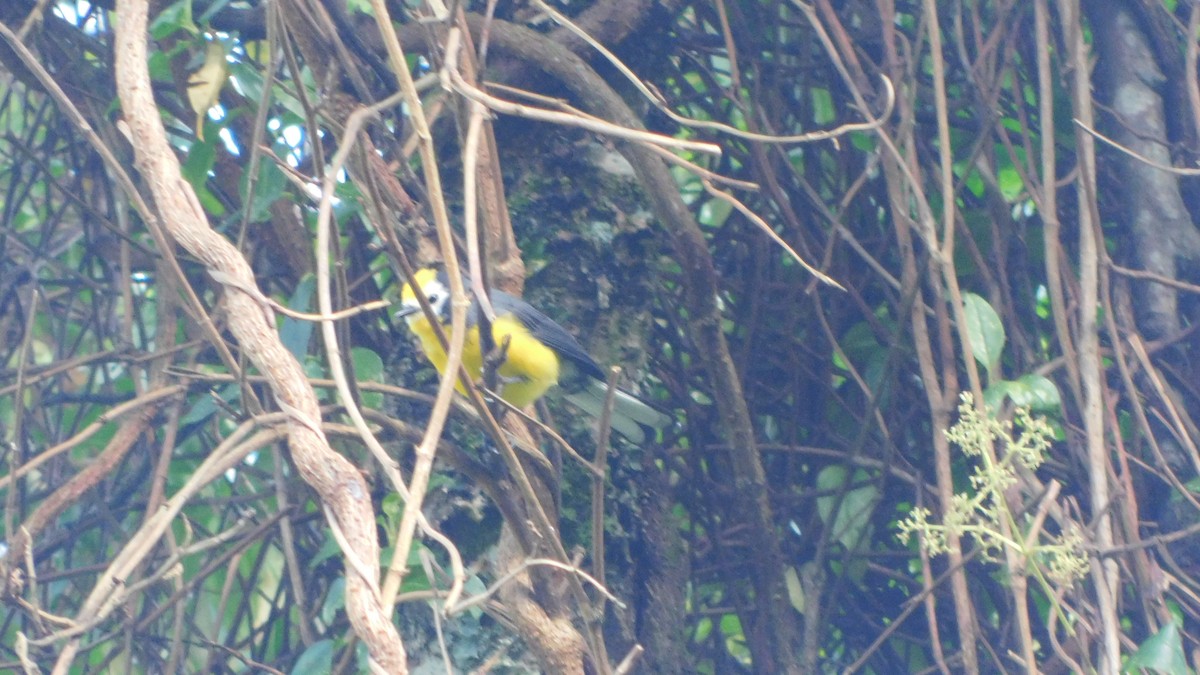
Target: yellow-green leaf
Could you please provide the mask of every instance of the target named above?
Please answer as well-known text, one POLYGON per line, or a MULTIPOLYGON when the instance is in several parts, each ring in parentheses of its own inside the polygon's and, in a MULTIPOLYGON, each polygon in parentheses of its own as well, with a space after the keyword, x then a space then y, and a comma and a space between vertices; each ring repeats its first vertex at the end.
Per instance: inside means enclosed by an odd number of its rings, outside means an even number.
POLYGON ((196 114, 196 131, 198 139, 203 140, 203 123, 205 115, 217 102, 228 75, 225 47, 219 40, 208 40, 204 63, 188 78, 188 98, 192 109, 196 114))

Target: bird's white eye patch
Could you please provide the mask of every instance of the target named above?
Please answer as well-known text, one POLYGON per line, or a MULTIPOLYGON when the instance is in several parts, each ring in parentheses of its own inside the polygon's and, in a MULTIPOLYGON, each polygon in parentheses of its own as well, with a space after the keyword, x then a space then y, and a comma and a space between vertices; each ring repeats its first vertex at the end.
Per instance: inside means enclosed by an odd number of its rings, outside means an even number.
POLYGON ((425 285, 423 289, 427 300, 434 311, 440 313, 445 303, 449 296, 449 292, 445 285, 436 281, 425 285))

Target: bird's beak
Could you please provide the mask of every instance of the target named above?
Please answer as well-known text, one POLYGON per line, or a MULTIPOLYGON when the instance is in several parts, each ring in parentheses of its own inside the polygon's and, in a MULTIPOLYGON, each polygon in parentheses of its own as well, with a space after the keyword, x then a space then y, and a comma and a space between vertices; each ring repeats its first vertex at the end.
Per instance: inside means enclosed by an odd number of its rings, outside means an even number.
POLYGON ((396 312, 395 317, 398 318, 404 318, 408 316, 421 311, 421 309, 419 305, 415 306, 404 306, 396 312))

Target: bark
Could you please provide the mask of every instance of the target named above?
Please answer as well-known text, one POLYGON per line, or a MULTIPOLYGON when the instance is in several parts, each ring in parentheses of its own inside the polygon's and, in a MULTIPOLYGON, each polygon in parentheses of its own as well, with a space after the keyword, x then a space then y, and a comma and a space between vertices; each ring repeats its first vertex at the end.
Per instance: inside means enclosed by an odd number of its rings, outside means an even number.
MULTIPOLYGON (((661 228, 661 235, 682 267, 682 303, 687 312, 688 332, 700 354, 720 413, 722 426, 730 446, 731 489, 740 498, 730 506, 733 519, 746 525, 751 548, 759 553, 748 562, 760 616, 750 623, 761 631, 749 641, 755 648, 754 661, 756 672, 779 673, 795 670, 794 646, 797 641, 793 611, 787 600, 783 577, 782 555, 776 535, 766 479, 742 387, 721 326, 721 315, 717 306, 718 286, 712 257, 702 231, 680 196, 677 185, 661 159, 643 146, 619 142, 618 149, 633 166, 661 228)), ((500 21, 490 23, 491 48, 535 66, 570 90, 585 111, 628 128, 644 129, 640 119, 585 62, 538 33, 500 21)), ((478 17, 469 17, 473 32, 481 29, 484 21, 478 17)))
POLYGON ((644 660, 645 671, 667 675, 681 673, 688 662, 686 651, 687 641, 685 621, 687 615, 686 598, 686 584, 691 577, 688 553, 671 512, 672 505, 668 476, 656 468, 648 468, 649 475, 643 483, 649 491, 640 501, 640 558, 635 568, 638 572, 637 626, 637 638, 646 649, 644 660))
MULTIPOLYGON (((1150 48, 1145 32, 1123 2, 1091 2, 1088 15, 1096 31, 1095 49, 1099 55, 1097 74, 1111 110, 1111 117, 1106 124, 1112 138, 1144 159, 1109 150, 1110 156, 1118 168, 1120 180, 1119 198, 1124 215, 1131 250, 1121 255, 1143 270, 1170 280, 1179 278, 1178 262, 1181 258, 1194 261, 1200 258, 1200 235, 1194 227, 1181 195, 1178 175, 1162 168, 1171 166, 1172 162, 1162 95, 1165 78, 1150 48)), ((1178 308, 1178 291, 1170 286, 1152 281, 1142 282, 1144 301, 1138 304, 1142 326, 1150 337, 1173 335, 1182 329, 1178 308)))

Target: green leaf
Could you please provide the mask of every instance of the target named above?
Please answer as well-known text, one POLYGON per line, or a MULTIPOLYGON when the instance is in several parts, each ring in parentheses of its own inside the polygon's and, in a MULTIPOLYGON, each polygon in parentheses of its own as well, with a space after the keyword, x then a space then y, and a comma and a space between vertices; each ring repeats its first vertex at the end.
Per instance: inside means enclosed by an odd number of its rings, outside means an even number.
POLYGON ((148 68, 152 81, 159 82, 171 81, 172 74, 169 55, 161 51, 155 51, 149 55, 147 60, 148 68))
MULTIPOLYGON (((287 178, 283 172, 274 162, 264 160, 259 163, 253 198, 245 207, 249 212, 249 222, 263 222, 269 220, 271 215, 270 210, 271 205, 284 197, 288 184, 287 178)), ((239 192, 245 205, 248 187, 248 172, 239 183, 239 192)))
POLYGON ((194 22, 192 14, 192 0, 179 0, 164 8, 160 11, 151 24, 150 33, 155 40, 161 40, 178 31, 182 30, 193 36, 200 33, 199 29, 194 22))
POLYGON ((870 133, 858 132, 857 131, 850 134, 851 143, 854 148, 863 152, 874 152, 878 146, 874 135, 870 133))
POLYGON ((980 173, 976 170, 972 170, 967 175, 964 181, 964 185, 977 197, 982 197, 984 193, 986 186, 980 173))
MULTIPOLYGON (((848 481, 848 471, 843 465, 832 465, 822 469, 817 478, 817 488, 825 494, 817 499, 818 512, 826 526, 832 530, 832 538, 851 550, 857 548, 864 541, 871 515, 879 499, 879 492, 873 484, 868 484, 846 491, 844 495, 839 494, 848 481), (834 508, 839 508, 835 517, 833 513, 834 508)), ((853 473, 853 482, 862 483, 870 478, 865 471, 859 470, 853 473)))
POLYGON ((719 623, 720 629, 722 634, 728 637, 734 637, 744 635, 739 616, 731 613, 721 616, 719 623))
POLYGON ((215 143, 219 141, 219 133, 208 133, 208 141, 198 140, 192 144, 181 167, 181 174, 193 187, 202 206, 207 213, 214 216, 222 216, 226 210, 224 206, 216 196, 209 190, 207 185, 208 175, 214 165, 216 156, 215 143))
POLYGON ((1061 409, 1061 397, 1056 385, 1045 376, 1034 374, 1026 374, 1014 381, 1004 380, 996 382, 987 388, 984 393, 985 404, 992 410, 999 410, 1006 397, 1012 400, 1013 404, 1019 407, 1025 407, 1036 412, 1055 412, 1061 409))
MULTIPOLYGON (((280 327, 280 339, 287 350, 300 362, 304 362, 314 325, 311 321, 285 316, 280 327)), ((307 312, 311 311, 312 296, 315 290, 315 278, 311 275, 306 275, 298 284, 287 304, 290 309, 300 312, 307 312)))
POLYGON ((788 566, 784 573, 786 590, 788 594, 789 602, 798 613, 803 614, 804 612, 806 600, 804 590, 797 572, 794 566, 788 566))
POLYGON ((332 582, 320 612, 320 618, 323 623, 331 626, 338 612, 344 610, 345 600, 345 577, 339 577, 332 582))
POLYGON ((1022 376, 1015 381, 1023 390, 1026 400, 1024 404, 1029 406, 1031 410, 1043 412, 1056 411, 1060 409, 1062 404, 1061 396, 1054 382, 1044 376, 1030 373, 1022 376))
POLYGON ((828 90, 822 88, 816 87, 809 90, 813 112, 813 123, 816 125, 827 125, 835 122, 837 118, 837 114, 832 96, 828 90))
POLYGON ((984 298, 973 293, 966 293, 962 296, 967 332, 975 359, 988 370, 989 379, 994 379, 997 366, 1006 341, 1006 334, 999 315, 984 298))
MULTIPOLYGON (((468 597, 481 595, 487 591, 487 586, 478 575, 470 575, 465 582, 463 588, 468 597)), ((478 619, 483 615, 483 609, 478 605, 470 607, 466 610, 473 618, 478 619)))
POLYGON ((722 226, 731 214, 733 207, 729 202, 719 199, 714 198, 705 202, 701 207, 698 219, 701 225, 708 227, 718 227, 722 226))
POLYGON ((727 653, 733 658, 744 665, 750 665, 750 656, 743 627, 737 614, 730 613, 722 616, 719 623, 721 633, 724 638, 724 643, 727 653))
MULTIPOLYGON (((218 406, 214 397, 210 392, 197 399, 193 406, 185 416, 182 421, 185 427, 205 421, 218 412, 218 406)), ((217 396, 222 401, 235 408, 240 401, 241 391, 240 387, 234 383, 221 388, 217 396)))
POLYGON ((1019 173, 1011 166, 1000 167, 997 176, 998 183, 1002 195, 1007 203, 1013 203, 1019 198, 1024 189, 1024 183, 1019 173))
POLYGON ((984 389, 984 401, 985 405, 988 409, 993 411, 1000 410, 1004 403, 1005 398, 1011 398, 1016 402, 1016 397, 1011 394, 1015 382, 1007 380, 1003 380, 993 383, 984 389))
POLYGON ((341 547, 333 537, 327 537, 315 555, 307 562, 310 569, 314 569, 326 560, 341 555, 341 547))
POLYGON ((1177 625, 1172 622, 1165 626, 1154 635, 1147 639, 1127 661, 1123 672, 1135 672, 1139 669, 1146 669, 1169 675, 1190 675, 1191 671, 1188 666, 1183 652, 1180 632, 1177 625))
POLYGON ((184 162, 181 167, 181 173, 184 179, 191 183, 194 188, 201 188, 205 186, 208 176, 214 165, 216 157, 215 146, 216 139, 211 134, 208 141, 198 141, 192 144, 188 151, 184 162))
POLYGON ((301 655, 290 672, 297 675, 321 675, 332 672, 334 646, 332 640, 324 639, 311 644, 301 655))
POLYGON ((403 502, 399 494, 393 492, 384 497, 381 503, 381 513, 379 519, 389 537, 398 530, 398 527, 402 517, 404 506, 403 502))
MULTIPOLYGON (((361 382, 383 383, 384 379, 382 358, 375 351, 362 347, 353 347, 351 351, 351 358, 354 365, 356 379, 361 382)), ((381 408, 383 404, 383 395, 379 392, 361 391, 362 403, 365 407, 373 409, 381 408)))
POLYGON ((214 15, 218 14, 221 10, 225 9, 227 5, 231 4, 234 0, 217 0, 211 3, 198 18, 198 22, 203 25, 208 25, 214 15))

